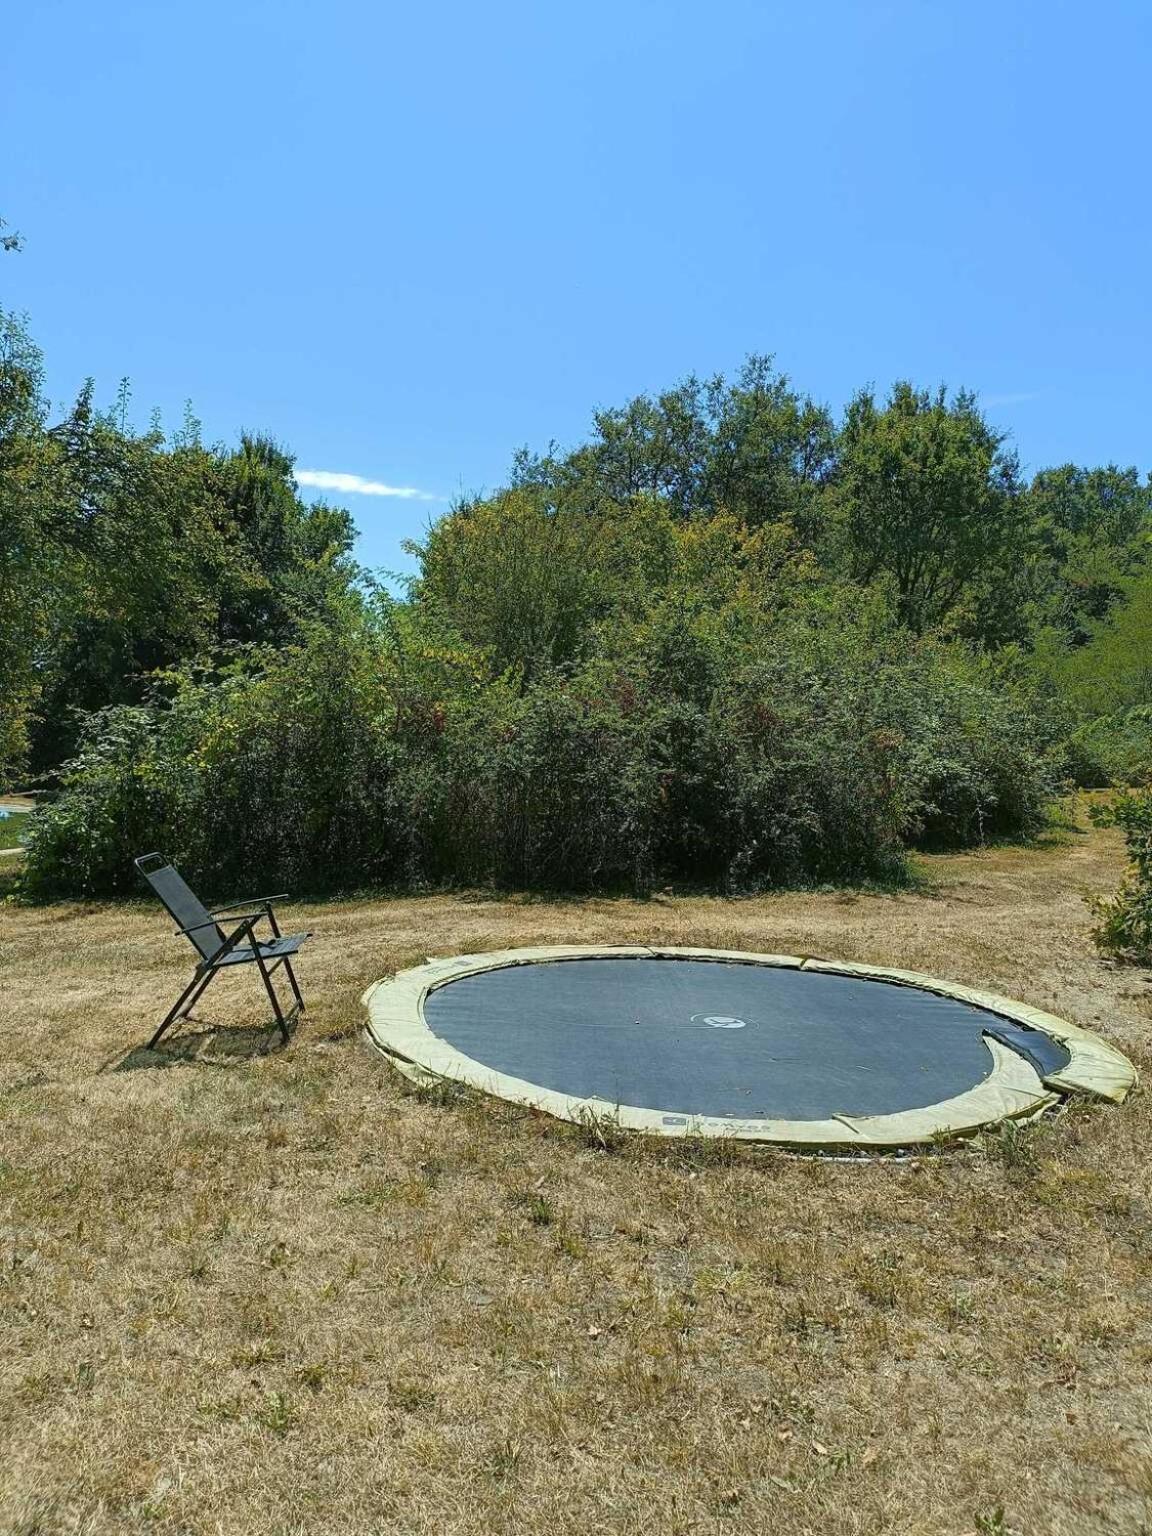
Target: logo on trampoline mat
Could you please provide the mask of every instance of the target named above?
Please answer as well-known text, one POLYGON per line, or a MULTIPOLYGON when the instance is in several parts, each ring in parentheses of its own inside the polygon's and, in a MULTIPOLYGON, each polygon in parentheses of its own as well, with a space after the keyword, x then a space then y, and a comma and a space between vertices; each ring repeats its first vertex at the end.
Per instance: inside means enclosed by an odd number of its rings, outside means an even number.
POLYGON ((716 1014, 697 1014, 692 1016, 692 1022, 705 1024, 714 1028, 725 1029, 740 1029, 746 1027, 746 1021, 735 1016, 716 1014))

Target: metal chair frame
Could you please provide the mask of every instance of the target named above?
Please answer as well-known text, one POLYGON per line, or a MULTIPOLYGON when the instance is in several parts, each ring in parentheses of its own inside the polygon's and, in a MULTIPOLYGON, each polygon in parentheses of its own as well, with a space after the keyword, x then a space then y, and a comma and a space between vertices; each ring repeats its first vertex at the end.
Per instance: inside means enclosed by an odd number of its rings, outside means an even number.
POLYGON ((306 1007, 290 960, 311 933, 283 936, 271 903, 285 899, 284 894, 247 900, 209 910, 203 907, 175 870, 158 852, 135 858, 135 864, 177 924, 176 936, 187 937, 202 955, 192 978, 151 1038, 148 1046, 153 1049, 171 1026, 188 1015, 221 970, 252 962, 258 966, 284 1044, 290 1040, 290 1026, 306 1007), (286 1014, 272 983, 272 975, 283 965, 296 1002, 286 1014), (257 940, 254 929, 265 920, 273 931, 271 940, 257 940), (226 934, 216 919, 227 916, 238 925, 226 934), (199 920, 188 924, 189 915, 199 920))

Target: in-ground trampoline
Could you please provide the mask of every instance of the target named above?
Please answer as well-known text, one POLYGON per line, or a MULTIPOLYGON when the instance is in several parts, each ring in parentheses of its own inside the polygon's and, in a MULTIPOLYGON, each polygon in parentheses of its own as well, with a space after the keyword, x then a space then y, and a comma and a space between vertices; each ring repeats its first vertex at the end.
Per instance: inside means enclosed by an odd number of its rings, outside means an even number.
POLYGON ((447 1078, 566 1119, 613 1118, 622 1128, 674 1136, 693 1134, 825 1147, 900 1147, 1037 1114, 1065 1094, 1079 1092, 1120 1103, 1136 1079, 1128 1060, 1096 1035, 1022 1003, 911 973, 795 957, 693 949, 547 947, 436 960, 376 984, 366 994, 369 1039, 403 1071, 419 1080, 447 1078))

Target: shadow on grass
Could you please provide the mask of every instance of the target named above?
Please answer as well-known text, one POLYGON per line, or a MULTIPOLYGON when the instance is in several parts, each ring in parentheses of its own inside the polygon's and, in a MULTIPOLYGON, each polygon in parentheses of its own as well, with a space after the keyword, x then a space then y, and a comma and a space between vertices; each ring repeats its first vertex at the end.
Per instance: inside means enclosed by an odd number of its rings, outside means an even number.
MULTIPOLYGON (((190 1017, 190 1022, 200 1027, 192 1029, 178 1027, 155 1047, 145 1045, 137 1046, 105 1067, 104 1071, 121 1072, 164 1069, 182 1065, 199 1065, 223 1068, 240 1065, 285 1049, 278 1028, 266 1026, 227 1026, 190 1017)), ((290 1029, 290 1036, 296 1035, 294 1024, 290 1029)))

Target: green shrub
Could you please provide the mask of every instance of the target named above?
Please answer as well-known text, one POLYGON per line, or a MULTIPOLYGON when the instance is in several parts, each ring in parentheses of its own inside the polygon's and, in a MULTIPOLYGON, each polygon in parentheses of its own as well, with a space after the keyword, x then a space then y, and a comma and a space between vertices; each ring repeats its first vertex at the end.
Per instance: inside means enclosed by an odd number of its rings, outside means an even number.
POLYGON ((982 675, 974 662, 959 666, 943 663, 923 680, 911 703, 916 715, 907 731, 912 760, 905 771, 918 775, 920 799, 916 842, 925 848, 953 848, 1033 834, 1043 826, 1046 808, 1061 786, 1061 764, 1040 721, 1014 693, 982 675))
POLYGON ((85 723, 79 755, 64 769, 61 793, 35 822, 22 884, 34 898, 125 893, 137 888, 133 856, 161 849, 209 891, 234 891, 254 878, 278 886, 319 890, 394 880, 405 870, 404 825, 391 794, 393 745, 375 715, 381 701, 371 652, 348 637, 319 636, 308 645, 245 661, 223 675, 167 674, 150 705, 101 710, 85 723))
POLYGON ((1098 945, 1104 952, 1139 963, 1152 964, 1152 791, 1122 794, 1098 819, 1122 828, 1132 865, 1116 895, 1093 902, 1097 922, 1095 937, 1098 945))
POLYGON ((1069 778, 1080 788, 1102 788, 1111 786, 1138 787, 1152 781, 1152 707, 1140 706, 1114 715, 1092 720, 1072 733, 1066 745, 1069 778))
POLYGON ((160 848, 208 892, 232 892, 253 882, 314 892, 417 882, 579 889, 647 886, 666 879, 729 890, 818 881, 899 878, 907 845, 1029 833, 1039 822, 1054 779, 1036 724, 964 647, 912 639, 870 611, 810 605, 772 623, 679 602, 643 619, 613 650, 526 683, 521 676, 491 677, 486 660, 415 623, 407 610, 312 633, 304 644, 276 652, 246 654, 224 671, 164 673, 146 705, 104 710, 90 717, 58 798, 36 820, 22 886, 29 897, 111 894, 135 889, 133 856, 160 848))

